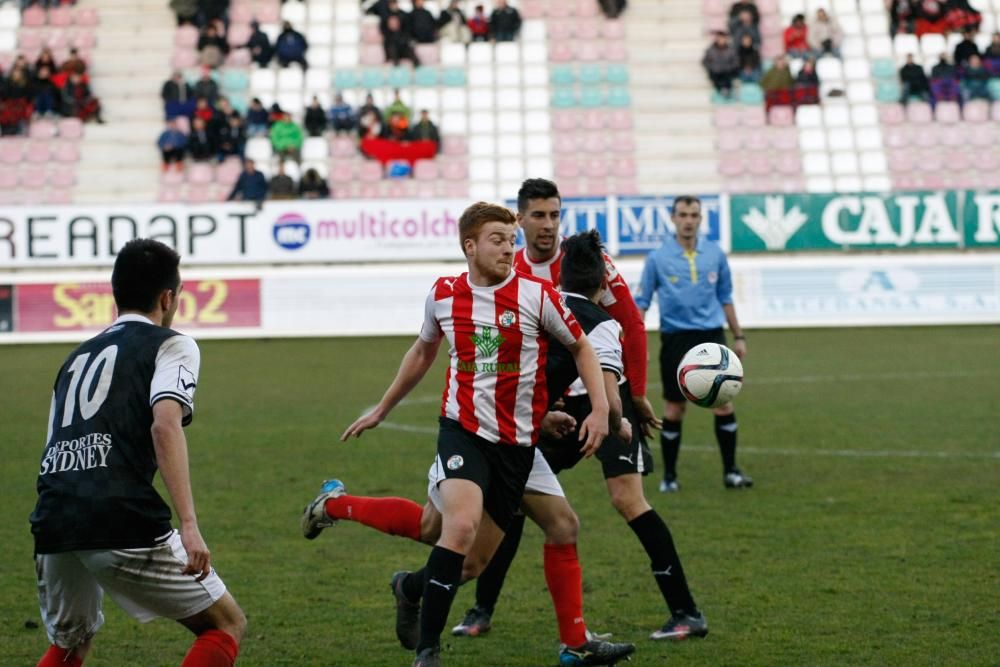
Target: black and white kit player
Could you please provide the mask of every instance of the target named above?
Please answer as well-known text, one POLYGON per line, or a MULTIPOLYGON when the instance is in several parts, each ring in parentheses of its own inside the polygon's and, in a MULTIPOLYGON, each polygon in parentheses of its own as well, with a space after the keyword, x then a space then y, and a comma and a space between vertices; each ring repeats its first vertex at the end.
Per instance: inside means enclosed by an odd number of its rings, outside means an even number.
MULTIPOLYGON (((641 476, 652 471, 652 459, 639 425, 640 419, 631 400, 632 393, 623 377, 621 327, 597 302, 604 278, 602 249, 597 231, 577 234, 563 243, 567 253, 562 265, 561 282, 563 297, 592 344, 606 374, 613 373, 618 383, 623 416, 636 426, 628 439, 611 432, 595 456, 600 460, 611 502, 635 534, 649 557, 652 573, 670 614, 665 624, 649 636, 655 640, 705 636, 708 632, 707 623, 691 595, 680 559, 667 525, 646 500, 642 489, 641 476)), ((469 610, 464 621, 453 629, 453 634, 475 636, 490 629, 492 616, 507 572, 517 551, 524 524, 523 514, 512 523, 494 557, 477 581, 476 606, 469 610)), ((580 422, 590 411, 589 400, 561 346, 552 344, 546 369, 550 400, 565 393, 563 409, 580 422)), ((574 444, 578 435, 572 432, 559 439, 542 436, 537 443, 553 475, 576 465, 582 458, 574 444)), ((552 494, 540 485, 533 492, 552 494)), ((556 480, 545 486, 561 489, 556 480)))
POLYGON ((210 555, 197 527, 187 462, 187 446, 182 427, 192 422, 201 355, 194 340, 169 328, 180 289, 176 252, 158 242, 139 240, 127 244, 119 253, 112 282, 121 315, 111 326, 75 349, 58 372, 53 388, 46 443, 37 478, 38 500, 30 519, 34 539, 40 611, 50 640, 53 663, 81 664, 93 636, 104 623, 102 604, 104 592, 141 623, 162 617, 178 620, 199 636, 183 665, 233 663, 246 620, 210 563, 210 555), (180 533, 171 527, 171 510, 152 484, 159 469, 181 523, 180 533), (224 662, 206 662, 213 655, 224 662))

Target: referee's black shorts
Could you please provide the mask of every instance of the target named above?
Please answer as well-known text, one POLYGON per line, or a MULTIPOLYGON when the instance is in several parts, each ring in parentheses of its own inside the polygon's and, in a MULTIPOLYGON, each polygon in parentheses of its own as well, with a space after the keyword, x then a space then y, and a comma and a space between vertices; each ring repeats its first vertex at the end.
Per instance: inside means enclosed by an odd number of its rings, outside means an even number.
POLYGON ((671 402, 685 402, 686 399, 677 382, 677 369, 685 354, 694 347, 703 343, 712 342, 722 345, 726 345, 726 337, 722 328, 707 330, 692 330, 661 333, 660 368, 664 398, 671 402))

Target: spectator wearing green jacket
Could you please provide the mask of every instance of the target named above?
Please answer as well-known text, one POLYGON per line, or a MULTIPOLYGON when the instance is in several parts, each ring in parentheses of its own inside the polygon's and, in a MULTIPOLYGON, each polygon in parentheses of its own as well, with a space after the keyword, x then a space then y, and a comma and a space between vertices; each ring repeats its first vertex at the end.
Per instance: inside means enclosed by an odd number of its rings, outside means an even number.
POLYGON ((271 125, 269 135, 274 153, 281 158, 290 158, 298 161, 300 157, 300 152, 304 139, 304 134, 302 128, 295 124, 287 113, 271 125))
POLYGON ((407 122, 411 119, 412 111, 401 99, 399 89, 394 89, 394 100, 384 111, 384 117, 390 117, 394 114, 400 114, 407 122))

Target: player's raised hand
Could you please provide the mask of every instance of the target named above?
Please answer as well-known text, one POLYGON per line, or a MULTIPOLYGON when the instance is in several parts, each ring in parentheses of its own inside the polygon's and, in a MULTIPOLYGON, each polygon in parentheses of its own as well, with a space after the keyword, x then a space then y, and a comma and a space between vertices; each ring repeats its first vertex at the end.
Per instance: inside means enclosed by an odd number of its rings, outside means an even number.
POLYGON ((653 408, 648 399, 645 395, 633 395, 632 398, 634 407, 639 417, 639 425, 642 429, 642 433, 647 437, 652 437, 652 428, 658 429, 662 428, 662 422, 656 416, 653 408))
POLYGON ((181 540, 187 555, 188 561, 181 573, 185 574, 196 575, 197 581, 201 581, 209 575, 211 570, 210 557, 210 552, 196 524, 182 524, 180 531, 181 540))
POLYGON ((606 414, 602 416, 591 412, 581 425, 579 440, 584 443, 579 451, 587 458, 593 456, 600 447, 610 431, 606 414))
POLYGON ((347 441, 351 436, 358 437, 365 431, 374 428, 379 425, 384 418, 379 410, 376 408, 370 411, 359 418, 347 428, 341 437, 341 441, 347 441))

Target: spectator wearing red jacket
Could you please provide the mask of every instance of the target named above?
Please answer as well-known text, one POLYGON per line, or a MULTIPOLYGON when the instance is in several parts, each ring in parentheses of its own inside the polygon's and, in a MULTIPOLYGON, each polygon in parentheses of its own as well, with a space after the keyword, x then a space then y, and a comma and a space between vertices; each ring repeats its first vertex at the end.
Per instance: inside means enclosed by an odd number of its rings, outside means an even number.
POLYGON ((804 15, 798 14, 793 17, 791 25, 784 30, 784 47, 787 54, 793 57, 800 58, 805 58, 811 55, 812 52, 808 42, 808 28, 806 24, 804 15))

